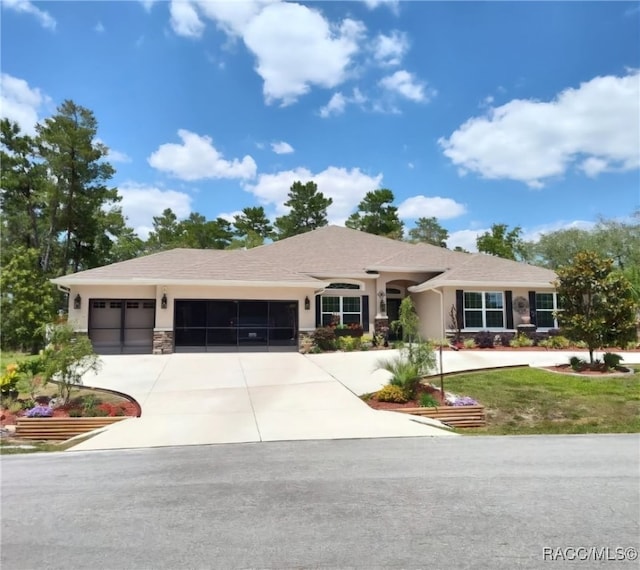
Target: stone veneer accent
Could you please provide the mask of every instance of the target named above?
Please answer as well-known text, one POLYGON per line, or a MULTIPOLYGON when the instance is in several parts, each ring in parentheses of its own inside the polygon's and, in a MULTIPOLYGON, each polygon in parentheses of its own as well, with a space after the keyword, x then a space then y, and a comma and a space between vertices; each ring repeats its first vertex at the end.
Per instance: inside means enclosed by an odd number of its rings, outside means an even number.
POLYGON ((383 316, 385 317, 376 317, 374 321, 374 329, 375 333, 381 333, 381 329, 383 328, 387 328, 387 333, 388 331, 389 324, 389 320, 388 316, 383 316))
POLYGON ((169 354, 173 353, 174 334, 173 331, 154 331, 153 336, 153 354, 169 354))

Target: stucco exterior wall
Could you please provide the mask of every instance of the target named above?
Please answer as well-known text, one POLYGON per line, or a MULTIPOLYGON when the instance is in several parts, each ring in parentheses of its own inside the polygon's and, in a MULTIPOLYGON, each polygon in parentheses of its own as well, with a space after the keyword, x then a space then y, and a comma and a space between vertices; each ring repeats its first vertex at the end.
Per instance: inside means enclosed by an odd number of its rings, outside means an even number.
POLYGON ((420 320, 420 333, 423 338, 428 339, 439 339, 443 337, 443 333, 441 313, 440 297, 435 291, 426 291, 426 292, 410 294, 420 320))
POLYGON ((87 286, 72 287, 69 295, 68 316, 68 323, 78 331, 84 332, 88 332, 88 325, 90 301, 93 299, 156 299, 156 304, 159 305, 160 301, 156 294, 156 286, 129 286, 85 285, 87 286), (81 305, 80 309, 74 309, 74 299, 78 293, 81 297, 81 305))

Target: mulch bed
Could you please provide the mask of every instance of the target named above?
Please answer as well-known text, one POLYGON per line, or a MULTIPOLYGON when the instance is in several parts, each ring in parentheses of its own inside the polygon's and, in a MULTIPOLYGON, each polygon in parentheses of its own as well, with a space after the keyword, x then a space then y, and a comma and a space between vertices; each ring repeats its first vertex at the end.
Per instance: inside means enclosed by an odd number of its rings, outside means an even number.
MULTIPOLYGON (((138 414, 138 408, 134 403, 124 400, 116 404, 104 403, 96 406, 97 410, 102 410, 104 416, 129 416, 136 417, 138 414)), ((26 411, 19 412, 18 414, 14 414, 7 410, 0 411, 0 426, 11 425, 15 425, 18 417, 22 417, 26 415, 26 411)), ((63 418, 70 417, 73 410, 82 411, 81 407, 70 404, 69 405, 54 409, 52 418, 63 418)))
POLYGON ((568 364, 563 364, 561 365, 544 367, 544 369, 559 373, 593 377, 616 377, 622 374, 627 374, 631 372, 631 370, 625 367, 619 366, 614 369, 616 370, 609 370, 601 368, 593 368, 586 367, 579 370, 575 370, 568 364))
POLYGON ((445 405, 439 389, 431 385, 421 384, 416 391, 416 398, 405 403, 381 402, 377 400, 375 394, 365 401, 367 404, 374 409, 379 410, 393 410, 407 408, 413 408, 420 407, 420 395, 424 393, 430 394, 441 405, 445 405))

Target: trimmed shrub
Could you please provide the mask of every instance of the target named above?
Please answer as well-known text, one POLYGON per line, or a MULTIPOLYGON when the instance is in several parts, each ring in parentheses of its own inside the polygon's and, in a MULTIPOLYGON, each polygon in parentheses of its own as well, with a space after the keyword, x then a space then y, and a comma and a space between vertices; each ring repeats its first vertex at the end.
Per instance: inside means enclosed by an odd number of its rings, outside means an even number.
POLYGON ((491 332, 487 331, 479 331, 474 337, 474 341, 476 345, 480 348, 494 348, 494 336, 491 332))
POLYGON ((312 336, 315 345, 321 350, 325 351, 332 350, 336 350, 336 338, 334 330, 330 327, 322 327, 315 330, 312 336))
POLYGON ((509 333, 502 333, 500 336, 500 342, 501 346, 506 347, 507 347, 511 346, 511 342, 514 337, 509 333))
POLYGON ((569 363, 572 369, 577 372, 581 371, 585 367, 586 363, 585 360, 582 359, 576 356, 572 356, 569 360, 569 363))
POLYGON ((398 386, 389 384, 380 389, 376 394, 377 401, 385 402, 402 403, 406 403, 408 400, 402 388, 398 386))
POLYGON ((614 353, 608 352, 603 355, 603 362, 607 369, 614 369, 619 366, 623 359, 621 355, 619 355, 614 353))
POLYGON ((472 338, 465 338, 463 342, 463 347, 466 349, 471 349, 476 348, 476 343, 474 339, 472 338))
POLYGON ((515 348, 526 347, 530 347, 534 345, 534 341, 525 335, 523 334, 519 334, 510 341, 510 346, 515 348))
POLYGON ((539 346, 541 346, 550 349, 564 349, 568 348, 571 344, 569 340, 565 337, 561 335, 552 336, 539 342, 539 346))
POLYGON ((440 405, 435 398, 431 394, 427 393, 421 393, 419 400, 420 407, 436 407, 440 405))

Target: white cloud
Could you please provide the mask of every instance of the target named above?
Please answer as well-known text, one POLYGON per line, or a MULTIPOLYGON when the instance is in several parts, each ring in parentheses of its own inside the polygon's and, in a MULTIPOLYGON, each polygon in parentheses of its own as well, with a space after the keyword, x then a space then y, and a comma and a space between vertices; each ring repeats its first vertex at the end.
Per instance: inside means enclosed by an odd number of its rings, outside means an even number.
POLYGON ((263 80, 263 93, 267 103, 278 102, 282 105, 294 103, 299 97, 309 92, 313 85, 331 89, 343 82, 347 77, 354 57, 360 48, 359 44, 364 37, 366 29, 363 23, 347 18, 339 22, 330 22, 316 9, 293 2, 280 2, 276 0, 250 0, 239 2, 213 2, 209 0, 171 0, 171 24, 175 32, 180 35, 195 38, 201 37, 205 27, 203 19, 210 19, 233 40, 241 38, 256 60, 255 70, 263 80))
POLYGON ((335 92, 332 96, 328 103, 320 109, 319 113, 322 118, 327 118, 333 115, 338 115, 343 113, 347 104, 347 100, 341 92, 335 92))
POLYGON ((3 72, 0 76, 0 102, 1 116, 19 124, 22 130, 27 134, 31 135, 35 134, 35 126, 38 120, 38 116, 40 108, 51 103, 50 98, 42 93, 39 88, 31 88, 25 80, 17 78, 3 72))
POLYGON ((278 172, 273 174, 260 174, 256 183, 245 185, 245 189, 255 195, 261 204, 275 207, 276 213, 280 215, 287 213, 288 209, 284 206, 291 186, 296 181, 306 182, 313 181, 317 184, 319 191, 334 200, 328 211, 329 218, 331 223, 343 223, 354 210, 366 193, 381 187, 382 175, 370 176, 364 173, 358 168, 348 169, 331 166, 321 172, 313 173, 305 168, 278 172))
POLYGON ((397 30, 393 30, 390 35, 379 34, 375 39, 372 46, 374 59, 379 64, 385 66, 391 66, 400 65, 404 56, 409 48, 409 43, 406 34, 397 30))
POLYGON ((216 23, 218 27, 228 34, 234 36, 242 36, 249 23, 266 5, 280 1, 278 0, 256 0, 226 1, 196 0, 196 4, 204 15, 216 23))
POLYGON ((447 246, 449 249, 453 249, 458 246, 470 252, 477 252, 477 247, 476 243, 477 237, 489 231, 490 231, 489 227, 484 229, 468 229, 451 232, 447 241, 447 246))
POLYGON ((158 0, 139 0, 142 5, 147 12, 150 12, 153 6, 158 0))
POLYGON ((358 43, 364 33, 364 24, 347 18, 338 25, 331 25, 318 11, 298 4, 288 3, 278 3, 267 6, 250 21, 244 31, 244 42, 257 58, 256 71, 264 79, 263 91, 267 104, 279 100, 283 106, 290 104, 311 90, 312 85, 331 88, 344 81, 353 57, 359 50, 358 43))
POLYGON ((361 107, 367 102, 367 98, 358 88, 354 88, 351 96, 346 96, 339 92, 334 93, 328 103, 319 109, 319 115, 323 118, 327 118, 331 116, 336 116, 341 114, 345 111, 347 104, 355 104, 361 107))
POLYGON ((95 31, 98 33, 103 33, 105 32, 105 28, 103 24, 99 21, 94 28, 94 32, 95 31))
POLYGON ((217 216, 231 223, 234 223, 234 217, 237 215, 243 214, 241 210, 236 210, 236 211, 225 213, 225 212, 217 214, 219 215, 217 216))
POLYGON ((108 159, 112 162, 123 163, 129 163, 133 161, 126 153, 113 149, 109 149, 108 155, 108 159))
POLYGON ((378 8, 376 7, 384 6, 388 7, 392 12, 396 13, 398 12, 399 0, 363 0, 367 7, 372 10, 378 8))
POLYGON ((422 217, 435 217, 439 219, 451 219, 463 215, 466 211, 466 207, 452 199, 439 197, 429 197, 421 195, 405 199, 398 207, 398 214, 400 218, 407 219, 416 219, 422 217))
POLYGON ((508 179, 521 181, 532 187, 541 187, 545 179, 564 175, 571 165, 579 162, 577 167, 592 177, 605 170, 630 170, 640 167, 640 74, 635 70, 622 77, 612 76, 597 77, 574 88, 565 89, 550 102, 515 99, 502 106, 490 109, 485 115, 469 119, 447 138, 438 139, 445 155, 464 172, 472 171, 487 179, 508 179))
POLYGON ((191 198, 188 194, 178 191, 163 189, 153 186, 128 182, 119 187, 119 192, 122 197, 120 204, 129 224, 142 239, 146 239, 152 228, 152 218, 159 215, 167 208, 171 208, 179 219, 186 218, 191 212, 191 198))
POLYGON ((575 220, 570 222, 562 221, 558 221, 529 228, 524 228, 521 237, 524 241, 530 241, 537 242, 543 234, 548 234, 556 231, 573 229, 588 230, 593 229, 596 223, 591 221, 575 220))
POLYGON ((600 173, 607 170, 609 165, 607 160, 600 158, 592 156, 587 158, 579 165, 579 169, 583 171, 588 177, 593 178, 597 177, 600 173))
POLYGON ((197 38, 201 37, 206 25, 201 21, 197 11, 191 3, 181 0, 172 0, 170 4, 170 13, 171 17, 170 21, 172 28, 176 34, 186 37, 197 38))
POLYGON ((2 6, 11 9, 17 12, 29 14, 35 17, 44 28, 52 30, 55 30, 57 24, 55 19, 47 12, 38 8, 31 2, 27 0, 2 0, 2 6))
POLYGON ((387 90, 401 95, 406 98, 417 102, 428 101, 436 93, 433 91, 427 91, 425 84, 417 79, 413 74, 404 70, 399 70, 389 76, 387 76, 380 80, 380 85, 387 90))
POLYGON ((222 178, 233 179, 249 179, 255 177, 257 167, 253 158, 247 154, 243 159, 225 160, 219 151, 213 146, 211 137, 201 136, 184 129, 180 129, 177 134, 182 140, 182 144, 168 143, 162 145, 153 153, 149 156, 148 161, 151 166, 180 179, 190 181, 205 179, 218 179, 222 178))
POLYGON ((108 148, 107 157, 108 161, 111 162, 130 163, 132 160, 126 153, 110 148, 101 138, 97 137, 94 140, 95 143, 103 145, 108 148))
POLYGON ((279 142, 271 143, 271 147, 274 153, 279 154, 289 154, 294 152, 294 148, 288 143, 284 141, 279 142))

